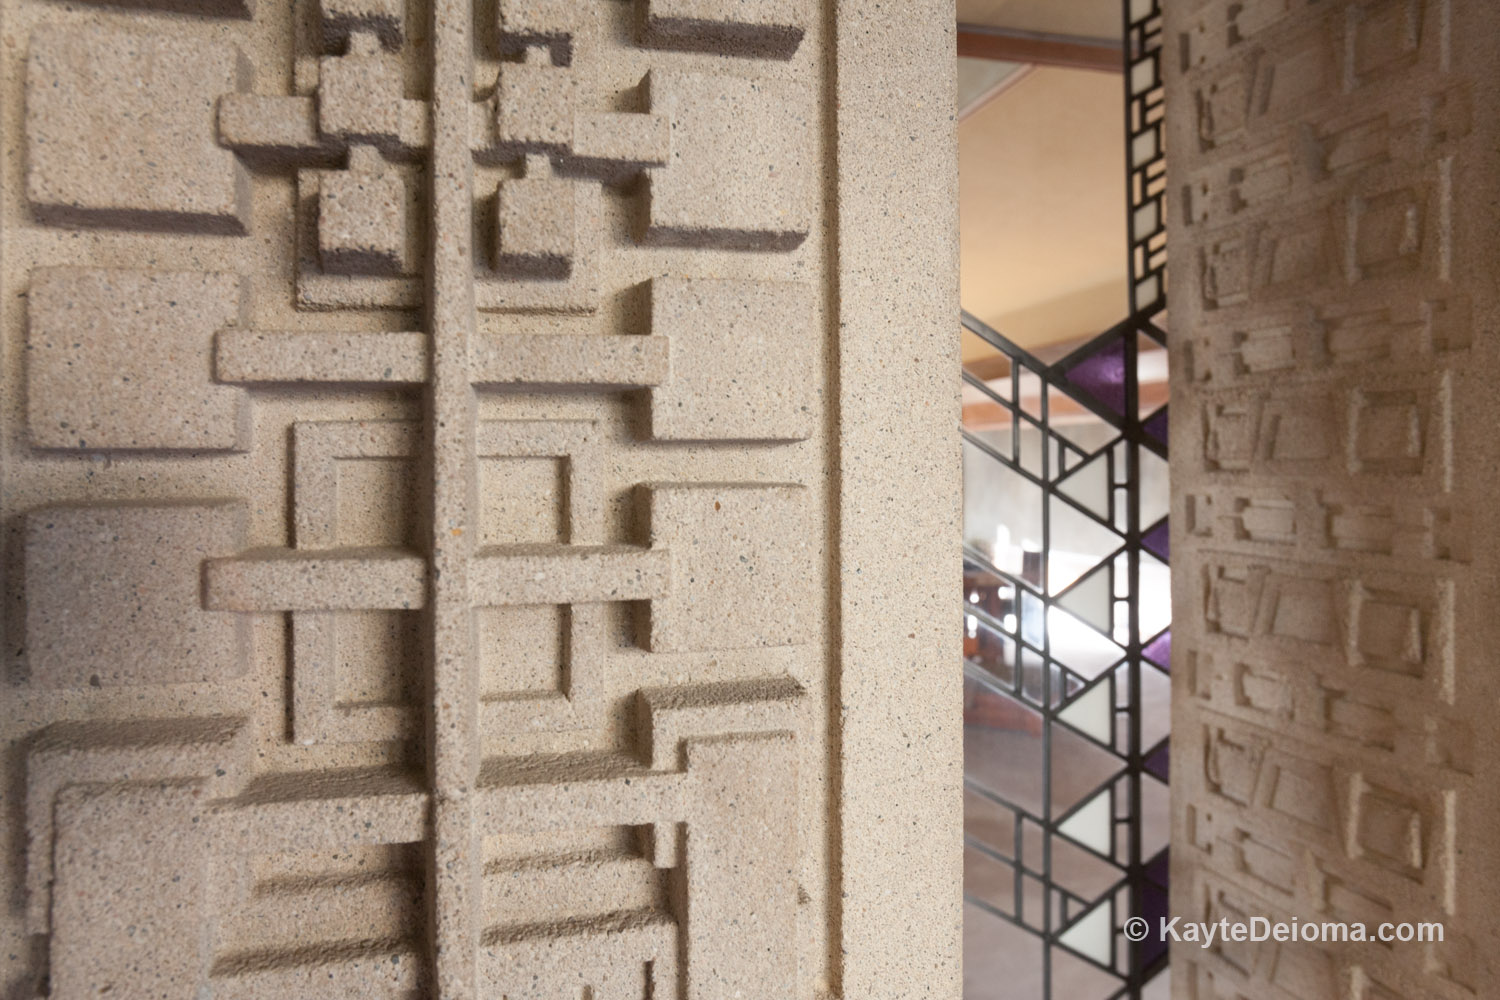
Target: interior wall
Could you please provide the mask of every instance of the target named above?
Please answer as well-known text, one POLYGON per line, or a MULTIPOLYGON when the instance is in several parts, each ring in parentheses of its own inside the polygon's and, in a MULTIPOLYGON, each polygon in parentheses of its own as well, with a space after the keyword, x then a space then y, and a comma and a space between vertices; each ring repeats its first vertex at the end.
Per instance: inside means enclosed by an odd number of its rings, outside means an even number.
POLYGON ((1174 581, 1173 913, 1187 920, 1329 921, 1443 923, 1445 943, 1229 942, 1174 946, 1173 994, 1183 1000, 1470 998, 1494 996, 1500 983, 1496 944, 1497 692, 1497 534, 1489 528, 1498 494, 1495 385, 1500 372, 1494 269, 1500 247, 1494 222, 1500 145, 1495 73, 1500 6, 1456 0, 1216 0, 1166 5, 1172 276, 1172 549, 1174 581))

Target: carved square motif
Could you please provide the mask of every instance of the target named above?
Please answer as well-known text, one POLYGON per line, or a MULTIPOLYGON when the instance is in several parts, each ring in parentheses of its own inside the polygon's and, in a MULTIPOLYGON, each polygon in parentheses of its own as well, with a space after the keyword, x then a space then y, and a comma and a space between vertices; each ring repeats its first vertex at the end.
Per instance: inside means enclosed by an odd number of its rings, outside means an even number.
POLYGON ((300 422, 294 426, 294 509, 297 548, 314 549, 373 546, 416 547, 421 544, 415 452, 418 424, 393 421, 300 422))
POLYGON ((482 544, 502 545, 564 542, 567 536, 566 478, 567 459, 544 456, 495 456, 480 460, 482 544))
POLYGON ((27 195, 42 221, 57 224, 242 234, 249 200, 249 176, 232 152, 216 142, 216 102, 221 95, 248 89, 249 70, 236 46, 180 36, 136 34, 122 31, 59 26, 41 28, 32 36, 26 74, 27 195))
POLYGON ((230 274, 60 267, 34 270, 28 297, 27 417, 31 442, 37 447, 100 450, 244 450, 250 443, 250 413, 245 390, 210 381, 216 332, 240 321, 241 280, 230 274))
POLYGON ((573 181, 548 177, 529 177, 501 182, 497 198, 497 271, 521 277, 552 279, 566 278, 571 270, 578 237, 573 181))
POLYGON ((475 616, 481 671, 481 698, 505 700, 557 696, 563 694, 568 650, 569 615, 567 607, 559 605, 514 605, 475 609, 475 616))
POLYGON ((351 708, 369 706, 416 705, 421 704, 425 675, 420 611, 365 610, 333 612, 336 685, 335 696, 337 706, 351 708))
POLYGON ((371 146, 360 146, 351 151, 349 170, 321 172, 318 184, 318 251, 323 270, 330 274, 396 275, 411 272, 408 229, 408 192, 401 174, 389 166, 371 146))
POLYGON ((651 436, 671 440, 801 440, 812 434, 814 391, 807 374, 818 362, 818 328, 811 289, 801 283, 660 278, 651 283, 652 333, 670 339, 671 382, 651 390, 651 436))
POLYGON ((1427 446, 1426 438, 1430 433, 1430 409, 1422 395, 1415 391, 1360 393, 1355 413, 1354 452, 1357 471, 1376 474, 1399 475, 1419 475, 1423 470, 1427 446))
POLYGON ((1351 209, 1355 278, 1380 278, 1417 270, 1422 260, 1425 192, 1415 186, 1387 192, 1373 197, 1355 200, 1351 209))
POLYGON ((1358 850, 1371 856, 1384 866, 1409 875, 1417 875, 1425 865, 1425 817, 1420 803, 1408 797, 1389 790, 1370 787, 1362 784, 1356 804, 1357 825, 1355 835, 1358 850))
POLYGON ((1352 57, 1354 74, 1362 79, 1377 73, 1391 73, 1415 61, 1421 40, 1424 0, 1377 0, 1354 8, 1349 19, 1349 47, 1352 57))
POLYGON ((385 54, 352 54, 321 59, 319 67, 318 106, 319 130, 326 135, 373 142, 393 143, 400 137, 403 94, 401 66, 397 57, 385 54))
POLYGON ((58 506, 29 513, 25 527, 26 649, 32 684, 49 687, 75 687, 220 682, 242 674, 248 652, 248 625, 243 616, 203 610, 201 599, 202 562, 208 557, 234 555, 244 542, 245 511, 234 503, 203 504, 158 502, 93 506, 58 506))
POLYGON ((787 96, 751 79, 653 71, 648 79, 650 110, 672 120, 672 149, 669 163, 648 173, 649 220, 644 239, 651 244, 788 251, 802 243, 810 227, 812 184, 809 154, 812 144, 812 115, 787 96))
POLYGON ((551 544, 597 544, 603 540, 602 492, 593 467, 592 423, 584 421, 487 421, 480 425, 477 446, 479 456, 481 545, 493 546, 551 544))
POLYGON ((649 486, 651 544, 672 554, 670 595, 651 602, 649 644, 652 651, 708 650, 795 645, 810 641, 814 622, 820 617, 814 585, 820 553, 806 545, 811 503, 805 488, 794 484, 705 483, 649 486))

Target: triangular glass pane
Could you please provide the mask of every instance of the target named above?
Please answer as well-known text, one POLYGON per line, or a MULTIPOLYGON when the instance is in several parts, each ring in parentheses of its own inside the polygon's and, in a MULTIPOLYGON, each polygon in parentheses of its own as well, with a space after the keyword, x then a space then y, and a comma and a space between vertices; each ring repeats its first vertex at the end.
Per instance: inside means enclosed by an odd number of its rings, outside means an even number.
POLYGON ((1107 562, 1081 578, 1068 591, 1057 598, 1056 605, 1106 635, 1110 634, 1112 622, 1112 582, 1110 566, 1107 562))
POLYGON ((1136 333, 1137 352, 1136 356, 1138 404, 1137 413, 1139 418, 1143 420, 1155 410, 1167 403, 1168 395, 1169 351, 1143 333, 1136 333))
POLYGON ((1069 587, 1119 550, 1125 540, 1109 527, 1098 522, 1063 499, 1054 497, 1049 501, 1051 546, 1048 562, 1048 588, 1050 593, 1057 594, 1069 587))
POLYGON ((1143 650, 1143 654, 1145 658, 1160 667, 1163 671, 1170 672, 1171 634, 1170 630, 1166 630, 1147 643, 1143 650))
POLYGON ((1169 790, 1166 784, 1149 774, 1142 774, 1140 779, 1141 795, 1141 812, 1139 824, 1143 857, 1149 857, 1168 845, 1170 834, 1170 813, 1169 790))
MULTIPOLYGON (((964 442, 964 541, 990 557, 990 561, 1002 571, 1019 574, 1022 570, 1022 550, 1041 551, 1043 490, 969 441, 964 442)), ((1009 439, 1009 432, 996 436, 1009 439)))
POLYGON ((1060 944, 1102 965, 1108 966, 1111 962, 1114 931, 1109 903, 1105 901, 1097 905, 1067 929, 1060 934, 1058 939, 1060 944))
POLYGON ((1051 654, 1079 675, 1091 680, 1113 666, 1123 654, 1123 650, 1109 638, 1061 608, 1054 606, 1048 614, 1048 628, 1051 654))
MULTIPOLYGON (((1142 897, 1139 915, 1146 919, 1148 927, 1159 928, 1162 921, 1170 918, 1170 904, 1169 893, 1164 881, 1158 884, 1148 879, 1142 887, 1142 897)), ((1169 945, 1160 934, 1150 934, 1145 941, 1139 944, 1142 966, 1150 966, 1165 956, 1169 945)), ((1147 987, 1142 1000, 1168 1000, 1170 993, 1169 989, 1147 987)), ((1158 865, 1165 868, 1167 851, 1163 850, 1147 867, 1148 873, 1158 865)), ((1164 974, 1152 982, 1159 985, 1168 979, 1164 974)))
POLYGON ((1169 782, 1170 766, 1170 740, 1164 741, 1146 756, 1143 765, 1146 772, 1153 775, 1163 782, 1169 782))
MULTIPOLYGON (((1086 851, 1066 838, 1054 835, 1051 839, 1053 882, 1069 892, 1090 902, 1097 900, 1111 889, 1125 873, 1121 868, 1086 851)), ((1076 916, 1089 904, 1074 902, 1070 911, 1070 916, 1076 916)))
POLYGON ((1111 813, 1110 788, 1104 788, 1076 812, 1057 827, 1059 833, 1080 844, 1106 856, 1110 855, 1113 838, 1113 819, 1111 813))
POLYGON ((1170 731, 1171 701, 1170 681, 1168 676, 1147 664, 1140 664, 1140 703, 1137 707, 1139 713, 1142 747, 1149 747, 1166 736, 1170 731))
POLYGON ((1169 424, 1168 407, 1164 405, 1144 420, 1142 427, 1147 436, 1166 447, 1168 443, 1168 432, 1169 424))
POLYGON ((1170 570, 1167 565, 1145 551, 1140 554, 1139 574, 1138 615, 1141 635, 1152 635, 1167 627, 1171 620, 1171 593, 1170 570))
POLYGON ((1086 357, 1072 365, 1066 373, 1068 380, 1106 406, 1110 411, 1123 416, 1125 412, 1126 380, 1124 341, 1118 337, 1102 343, 1086 357))
POLYGON ((1145 448, 1138 449, 1140 482, 1140 524, 1150 525, 1167 516, 1170 511, 1170 497, 1168 461, 1145 448))
POLYGON ((1110 492, 1109 467, 1107 454, 1100 454, 1074 470, 1057 484, 1059 492, 1074 500, 1107 522, 1109 514, 1108 504, 1110 492))
POLYGON ((1164 518, 1145 531, 1142 536, 1142 545, 1145 549, 1164 561, 1168 561, 1170 553, 1170 538, 1169 519, 1164 518))
MULTIPOLYGON (((1099 790, 1105 789, 1122 774, 1126 762, 1108 750, 1063 726, 1051 725, 1049 731, 1052 746, 1051 757, 1052 766, 1050 804, 1052 817, 1062 817, 1084 800, 1092 798, 1099 790)), ((1037 813, 1042 812, 1038 802, 1037 813)))
POLYGON ((1067 389, 1054 389, 1052 414, 1049 420, 1049 428, 1085 453, 1092 454, 1103 450, 1118 437, 1119 431, 1082 404, 1071 400, 1067 389))
POLYGON ((1099 681, 1059 712, 1058 719, 1107 746, 1111 738, 1113 707, 1110 686, 1107 681, 1099 681))

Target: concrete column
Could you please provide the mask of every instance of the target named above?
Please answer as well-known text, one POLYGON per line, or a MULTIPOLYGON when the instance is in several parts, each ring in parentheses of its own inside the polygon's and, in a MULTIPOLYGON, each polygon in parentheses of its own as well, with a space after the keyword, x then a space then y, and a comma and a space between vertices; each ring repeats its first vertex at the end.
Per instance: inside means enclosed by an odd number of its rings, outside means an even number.
POLYGON ((1169 3, 1166 52, 1172 214, 1174 687, 1174 912, 1186 919, 1361 923, 1374 936, 1382 923, 1442 923, 1445 943, 1228 942, 1206 950, 1185 943, 1173 950, 1173 995, 1184 998, 1468 998, 1492 995, 1500 976, 1494 953, 1497 789, 1497 541, 1486 525, 1497 495, 1496 316, 1497 113, 1494 98, 1500 7, 1452 0, 1317 3, 1301 0, 1169 3))
POLYGON ((0 827, 2 993, 178 997, 606 1000, 958 996, 960 921, 959 501, 954 10, 938 0, 557 0, 183 0, 167 6, 1 0, 4 150, 0 223, 0 497, 4 513, 3 786, 20 796, 0 827))

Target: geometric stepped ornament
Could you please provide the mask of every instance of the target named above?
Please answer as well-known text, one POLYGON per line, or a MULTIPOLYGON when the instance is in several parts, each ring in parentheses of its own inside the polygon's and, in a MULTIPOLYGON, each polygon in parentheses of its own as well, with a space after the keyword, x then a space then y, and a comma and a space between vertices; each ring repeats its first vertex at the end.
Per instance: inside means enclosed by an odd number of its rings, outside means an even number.
POLYGON ((0 0, 0 95, 10 129, 0 193, 0 520, 8 529, 0 587, 0 786, 7 790, 0 991, 7 997, 699 1000, 959 991, 962 733, 952 717, 960 641, 944 625, 943 589, 961 505, 949 344, 957 303, 954 121, 936 113, 953 89, 952 11, 938 1, 810 0, 0 0))

